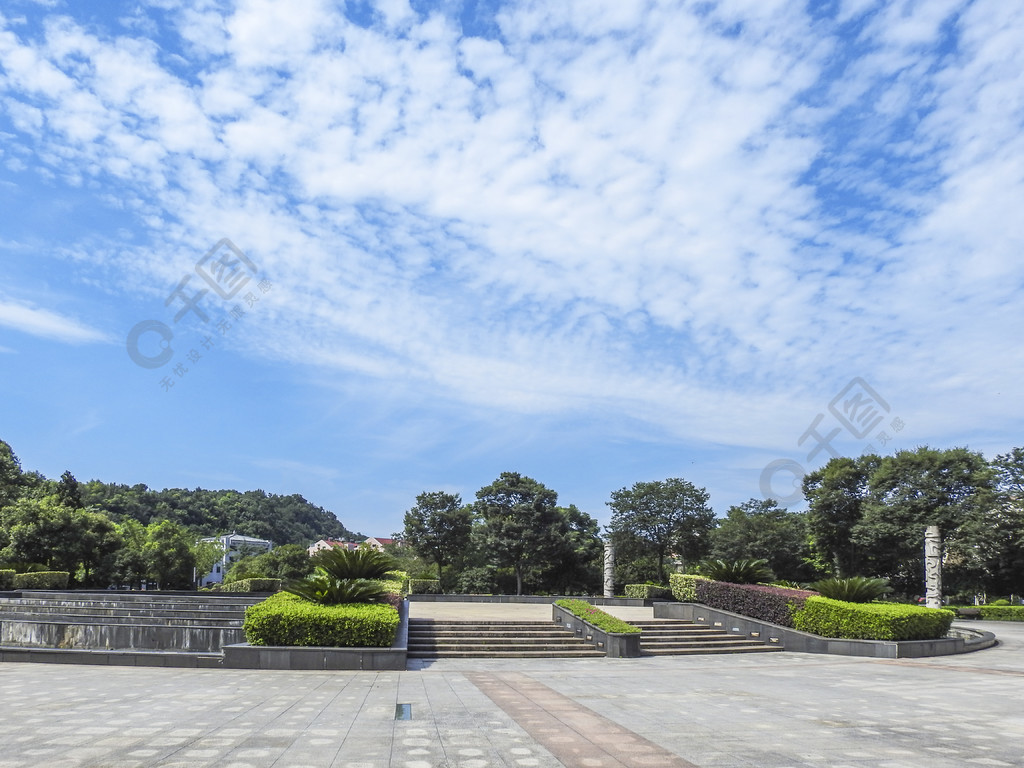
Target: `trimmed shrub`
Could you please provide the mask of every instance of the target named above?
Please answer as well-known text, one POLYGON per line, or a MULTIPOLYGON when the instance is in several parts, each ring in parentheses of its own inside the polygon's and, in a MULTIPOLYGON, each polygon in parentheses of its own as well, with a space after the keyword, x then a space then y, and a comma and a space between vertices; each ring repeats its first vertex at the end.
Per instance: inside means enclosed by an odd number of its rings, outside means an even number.
POLYGON ((847 578, 832 578, 821 580, 810 585, 811 589, 815 590, 822 596, 835 600, 856 603, 867 603, 881 597, 892 590, 887 579, 862 577, 851 577, 847 578))
POLYGON ((13 589, 66 589, 71 575, 67 572, 55 571, 41 571, 37 572, 14 574, 13 583, 13 589))
POLYGON ((569 611, 577 617, 606 632, 617 634, 630 634, 641 632, 639 628, 613 616, 583 600, 573 599, 559 599, 554 604, 569 611))
POLYGON ((663 586, 648 584, 629 584, 625 586, 625 597, 633 599, 668 599, 672 597, 672 590, 663 586))
POLYGON ((1009 600, 1005 599, 997 599, 988 602, 987 604, 991 606, 1009 606, 1010 604, 1009 600))
POLYGON ((228 592, 276 592, 280 590, 282 585, 282 580, 277 578, 248 578, 229 583, 223 585, 221 591, 228 592))
POLYGON ((794 624, 796 629, 825 637, 851 639, 882 640, 898 641, 903 640, 927 640, 945 637, 954 617, 953 611, 890 603, 854 603, 834 600, 823 597, 808 597, 802 610, 796 614, 794 624))
POLYGON ((408 594, 440 594, 440 580, 416 579, 410 579, 408 583, 408 594))
POLYGON ((708 581, 706 577, 694 574, 680 574, 676 573, 669 576, 669 581, 671 593, 675 600, 682 602, 687 602, 692 603, 699 602, 697 595, 696 586, 699 581, 708 581))
POLYGON ((16 570, 9 570, 5 569, 0 571, 0 590, 8 590, 13 588, 14 578, 16 574, 16 570))
POLYGON ((1024 606, 1005 606, 983 605, 976 608, 980 611, 981 619, 1003 621, 1024 621, 1024 606))
POLYGON ((384 604, 356 604, 322 605, 310 602, 290 593, 279 593, 264 601, 246 609, 243 626, 247 641, 252 645, 333 647, 389 647, 393 642, 399 623, 399 614, 392 606, 384 604))
POLYGON ((714 608, 724 610, 787 627, 794 627, 793 615, 803 607, 806 600, 817 594, 810 591, 758 585, 736 584, 707 580, 700 580, 696 584, 697 601, 714 608))
POLYGON ((736 584, 751 584, 773 580, 775 576, 765 559, 744 559, 727 561, 720 559, 705 561, 699 564, 698 569, 701 575, 714 580, 736 584))

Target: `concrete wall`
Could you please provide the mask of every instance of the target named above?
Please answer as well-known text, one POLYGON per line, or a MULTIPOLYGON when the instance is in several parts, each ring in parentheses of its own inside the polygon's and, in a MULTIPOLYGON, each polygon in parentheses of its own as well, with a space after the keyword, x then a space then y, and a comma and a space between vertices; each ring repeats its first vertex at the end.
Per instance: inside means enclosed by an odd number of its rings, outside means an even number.
POLYGON ((654 617, 686 620, 743 636, 748 636, 782 647, 788 651, 882 658, 913 658, 957 654, 989 647, 997 641, 992 633, 957 629, 958 636, 934 640, 912 641, 880 641, 825 638, 693 603, 659 603, 654 606, 654 617), (975 632, 975 637, 969 639, 966 634, 975 632))

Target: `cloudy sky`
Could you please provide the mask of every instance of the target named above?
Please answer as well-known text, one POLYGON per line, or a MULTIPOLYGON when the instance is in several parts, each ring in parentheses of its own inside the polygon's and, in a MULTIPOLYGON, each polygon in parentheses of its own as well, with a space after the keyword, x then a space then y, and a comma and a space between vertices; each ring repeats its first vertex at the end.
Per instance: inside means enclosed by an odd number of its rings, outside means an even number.
POLYGON ((364 534, 390 535, 421 490, 457 490, 467 500, 504 470, 527 473, 606 523, 609 492, 639 481, 681 477, 708 489, 716 512, 765 492, 786 498, 797 475, 838 454, 966 445, 991 457, 1023 443, 1024 305, 1024 5, 1000 0, 895 1, 423 0, 134 0, 6 0, 0 15, 0 430, 29 470, 158 487, 254 488, 304 495, 364 534))

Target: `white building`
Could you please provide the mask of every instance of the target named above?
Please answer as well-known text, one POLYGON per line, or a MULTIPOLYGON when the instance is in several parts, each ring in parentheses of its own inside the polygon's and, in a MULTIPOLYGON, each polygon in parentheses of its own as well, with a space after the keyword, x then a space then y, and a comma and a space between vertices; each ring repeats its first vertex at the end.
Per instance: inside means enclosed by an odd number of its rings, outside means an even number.
POLYGON ((271 550, 274 544, 270 541, 242 535, 235 532, 221 536, 204 538, 200 541, 218 543, 223 547, 223 555, 220 562, 216 563, 212 571, 203 578, 202 582, 204 586, 222 583, 226 572, 231 563, 244 556, 262 554, 271 550))

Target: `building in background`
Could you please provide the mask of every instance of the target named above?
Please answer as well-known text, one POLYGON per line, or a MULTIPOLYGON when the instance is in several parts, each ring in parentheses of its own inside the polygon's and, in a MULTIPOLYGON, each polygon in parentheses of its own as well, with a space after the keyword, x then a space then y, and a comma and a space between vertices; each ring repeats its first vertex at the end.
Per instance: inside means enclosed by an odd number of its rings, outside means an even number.
POLYGON ((241 557, 262 554, 270 551, 274 545, 271 541, 234 533, 213 537, 204 538, 200 541, 219 543, 223 546, 223 554, 221 560, 215 564, 213 570, 202 579, 203 586, 223 583, 224 576, 230 564, 241 557))

